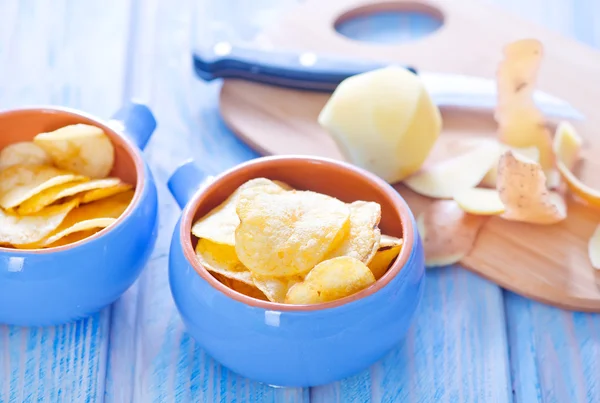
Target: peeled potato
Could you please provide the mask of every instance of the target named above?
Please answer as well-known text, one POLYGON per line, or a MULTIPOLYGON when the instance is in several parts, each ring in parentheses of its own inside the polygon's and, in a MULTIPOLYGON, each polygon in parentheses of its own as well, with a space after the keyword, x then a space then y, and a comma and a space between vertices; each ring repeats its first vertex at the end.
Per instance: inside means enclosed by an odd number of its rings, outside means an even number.
POLYGON ((600 270, 600 225, 598 225, 595 231, 590 239, 588 243, 588 254, 593 268, 599 270, 600 270))
POLYGON ((235 252, 235 248, 230 245, 216 243, 206 239, 199 239, 196 248, 196 255, 202 265, 209 271, 219 274, 228 278, 237 280, 247 284, 254 285, 250 271, 240 262, 235 252))
POLYGON ((491 142, 486 142, 475 148, 465 153, 441 162, 421 171, 405 180, 405 185, 414 191, 422 195, 434 198, 449 199, 453 197, 455 193, 475 187, 479 184, 495 162, 500 151, 499 143, 491 142))
POLYGON ((0 206, 5 209, 13 208, 48 188, 69 182, 76 181, 85 180, 85 177, 45 165, 14 165, 0 171, 0 206))
POLYGON ((318 117, 318 122, 332 137, 348 161, 374 173, 391 183, 398 182, 419 170, 440 134, 442 123, 439 109, 432 101, 420 77, 401 67, 387 67, 349 77, 339 84, 318 117))
POLYGON ((468 213, 479 215, 497 215, 501 214, 506 210, 500 198, 499 193, 496 189, 476 188, 471 188, 459 192, 454 195, 454 199, 462 210, 468 213))
POLYGON ((108 176, 114 165, 114 147, 110 139, 100 127, 84 124, 76 124, 67 126, 48 133, 41 133, 35 136, 33 141, 47 152, 56 166, 83 175, 93 178, 104 178, 108 176))
POLYGON ((246 191, 248 197, 251 188, 257 192, 280 193, 286 191, 285 187, 290 187, 282 182, 277 183, 264 178, 255 178, 245 183, 237 189, 222 203, 213 209, 207 214, 195 222, 192 227, 192 234, 199 238, 207 239, 220 244, 235 245, 235 230, 240 223, 236 210, 236 205, 242 191, 246 191))
POLYGON ((371 261, 378 249, 381 235, 378 225, 381 217, 381 207, 378 203, 361 201, 357 201, 349 204, 350 212, 350 230, 348 235, 338 247, 328 254, 327 258, 331 258, 341 256, 351 256, 367 264, 371 261))
POLYGON ((341 256, 321 262, 311 270, 303 281, 296 284, 290 288, 285 298, 285 302, 291 304, 311 304, 327 302, 337 300, 354 294, 368 287, 375 282, 375 278, 369 268, 362 262, 354 258, 347 256, 341 256))
POLYGON ((403 240, 399 238, 391 237, 392 236, 382 235, 378 250, 372 260, 368 264, 369 269, 371 270, 376 280, 377 280, 383 276, 391 266, 402 249, 403 240))
POLYGON ((445 200, 439 200, 434 202, 422 213, 417 218, 418 229, 423 242, 426 267, 435 267, 448 265, 456 263, 469 253, 473 247, 478 233, 484 222, 484 217, 465 213, 455 201, 445 200))
POLYGON ((506 208, 501 217, 509 220, 540 224, 552 224, 565 219, 567 214, 565 201, 560 194, 548 190, 546 186, 546 178, 541 166, 534 162, 518 157, 509 150, 500 159, 498 171, 498 190, 500 199, 506 208))
POLYGON ((564 122, 558 126, 553 143, 553 149, 556 155, 556 163, 558 171, 567 184, 571 192, 576 195, 582 200, 593 206, 600 207, 600 191, 590 187, 577 178, 572 171, 579 159, 579 154, 583 141, 571 124, 564 122))
POLYGON ((254 274, 265 277, 277 277, 301 275, 309 271, 334 249, 339 246, 348 235, 350 228, 350 209, 346 204, 332 197, 309 191, 286 191, 282 193, 257 193, 250 189, 241 191, 236 209, 240 222, 235 231, 235 248, 239 259, 254 274))
POLYGON ((41 210, 45 207, 60 199, 90 190, 99 189, 103 189, 117 186, 122 182, 117 178, 108 178, 106 179, 101 179, 85 181, 74 181, 51 187, 35 195, 19 205, 17 212, 22 215, 26 215, 35 213, 41 210))
POLYGON ((4 169, 10 166, 17 165, 50 165, 52 162, 48 154, 43 149, 32 142, 17 142, 6 146, 0 150, 0 170, 4 169))
POLYGON ((73 201, 60 205, 48 207, 36 215, 26 216, 20 216, 8 213, 0 208, 0 245, 10 245, 18 247, 36 243, 40 241, 61 225, 68 213, 74 209, 77 205, 77 201, 73 201))

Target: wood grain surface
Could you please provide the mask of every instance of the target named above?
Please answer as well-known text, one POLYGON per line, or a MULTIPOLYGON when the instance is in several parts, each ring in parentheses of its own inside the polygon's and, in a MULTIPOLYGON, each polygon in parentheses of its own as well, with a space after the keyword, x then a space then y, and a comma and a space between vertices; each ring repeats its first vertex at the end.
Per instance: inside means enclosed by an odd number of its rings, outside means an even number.
MULTIPOLYGON (((204 84, 193 77, 188 51, 198 41, 210 41, 219 38, 250 40, 263 23, 276 19, 278 11, 292 5, 293 1, 271 0, 240 2, 236 8, 226 1, 184 0, 120 1, 78 0, 0 0, 0 108, 45 102, 73 106, 108 117, 124 98, 137 97, 151 105, 160 123, 145 155, 159 184, 161 211, 160 239, 150 262, 137 283, 111 308, 91 318, 68 326, 28 329, 0 325, 0 403, 43 402, 359 402, 600 402, 598 377, 600 361, 600 320, 598 315, 567 312, 519 297, 457 266, 430 272, 420 312, 405 342, 374 366, 351 378, 314 389, 274 389, 237 376, 213 361, 187 334, 176 311, 169 293, 166 274, 168 244, 179 210, 162 183, 177 164, 192 156, 207 170, 218 172, 257 155, 225 127, 218 110, 219 83, 204 84)), ((588 44, 600 47, 600 13, 597 1, 496 1, 499 5, 588 44)))

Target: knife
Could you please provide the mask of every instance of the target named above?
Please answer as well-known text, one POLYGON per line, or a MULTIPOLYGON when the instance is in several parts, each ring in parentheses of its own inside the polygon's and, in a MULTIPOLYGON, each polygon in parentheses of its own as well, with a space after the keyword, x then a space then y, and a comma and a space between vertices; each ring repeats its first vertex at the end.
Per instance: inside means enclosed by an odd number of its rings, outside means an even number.
MULTIPOLYGON (((249 46, 235 45, 230 42, 223 41, 206 48, 196 50, 193 54, 194 69, 198 77, 205 81, 223 78, 238 79, 295 89, 328 92, 332 92, 340 82, 351 76, 398 63, 390 63, 361 59, 344 58, 310 52, 296 52, 264 50, 249 46)), ((439 106, 466 108, 485 110, 494 110, 496 103, 496 82, 490 79, 473 76, 421 71, 410 65, 403 66, 418 75, 435 103, 439 106)), ((541 91, 534 91, 534 102, 545 115, 561 119, 583 120, 585 116, 566 101, 541 91)))

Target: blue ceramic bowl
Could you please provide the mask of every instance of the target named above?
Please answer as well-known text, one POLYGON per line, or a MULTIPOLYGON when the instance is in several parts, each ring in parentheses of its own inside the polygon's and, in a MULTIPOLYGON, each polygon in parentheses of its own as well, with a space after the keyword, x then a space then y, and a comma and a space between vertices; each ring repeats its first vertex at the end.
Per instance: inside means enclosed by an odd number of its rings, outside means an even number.
POLYGON ((135 185, 136 189, 132 202, 116 223, 79 242, 51 249, 19 250, 0 247, 0 323, 26 326, 57 325, 84 317, 100 310, 115 301, 137 278, 149 257, 157 236, 157 192, 150 170, 143 160, 141 152, 155 129, 156 123, 150 110, 142 104, 130 103, 119 110, 110 122, 104 122, 84 113, 64 108, 44 107, 12 110, 0 113, 0 148, 17 141, 31 140, 37 133, 50 131, 69 124, 84 123, 101 127, 111 139, 115 147, 115 165, 111 175, 135 185))
POLYGON ((170 250, 169 273, 170 285, 176 305, 189 332, 209 354, 228 368, 246 377, 272 385, 306 387, 329 383, 354 374, 368 367, 401 342, 410 324, 422 294, 424 279, 424 255, 414 218, 404 200, 392 187, 376 176, 349 164, 314 157, 287 156, 259 158, 238 166, 213 179, 209 178, 191 162, 180 166, 169 181, 169 188, 180 206, 185 206, 181 218, 174 231, 170 250), (385 275, 370 287, 356 294, 333 302, 311 305, 290 305, 268 302, 248 297, 230 289, 214 278, 195 258, 195 241, 191 234, 191 224, 223 201, 242 183, 257 176, 285 182, 297 189, 306 189, 328 194, 346 202, 357 200, 377 201, 382 205, 381 233, 404 237, 404 246, 398 258, 385 275))

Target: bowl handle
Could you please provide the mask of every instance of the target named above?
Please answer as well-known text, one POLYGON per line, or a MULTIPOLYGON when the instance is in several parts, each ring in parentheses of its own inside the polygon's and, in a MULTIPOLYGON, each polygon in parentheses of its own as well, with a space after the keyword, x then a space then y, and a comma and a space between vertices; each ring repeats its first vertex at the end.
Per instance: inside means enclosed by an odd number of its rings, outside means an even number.
POLYGON ((116 112, 107 124, 119 132, 124 133, 141 151, 145 148, 156 127, 156 121, 149 107, 143 104, 134 101, 130 101, 125 104, 116 112))
POLYGON ((171 193, 182 210, 185 206, 192 198, 197 191, 210 183, 215 178, 208 174, 198 167, 193 160, 188 160, 182 164, 173 172, 168 181, 167 185, 171 193))

